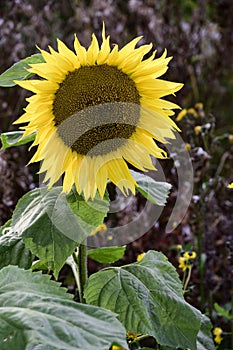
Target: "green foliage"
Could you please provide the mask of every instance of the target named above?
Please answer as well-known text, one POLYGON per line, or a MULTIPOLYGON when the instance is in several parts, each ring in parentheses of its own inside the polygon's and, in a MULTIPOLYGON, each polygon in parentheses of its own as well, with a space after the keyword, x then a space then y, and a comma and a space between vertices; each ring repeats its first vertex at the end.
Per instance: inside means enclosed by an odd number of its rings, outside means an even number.
POLYGON ((65 194, 61 192, 61 188, 55 188, 48 190, 45 188, 32 190, 21 198, 13 214, 12 221, 12 225, 14 229, 20 236, 25 244, 43 263, 47 263, 49 269, 54 270, 55 276, 57 276, 67 257, 71 255, 78 243, 79 243, 84 239, 84 235, 81 229, 77 230, 78 220, 68 205, 65 194), (66 218, 69 217, 66 228, 66 218), (67 238, 66 232, 69 234, 67 238))
POLYGON ((82 196, 78 195, 77 190, 72 190, 66 197, 69 206, 78 218, 82 228, 85 231, 86 235, 89 235, 91 231, 95 229, 101 224, 102 224, 105 217, 109 209, 109 199, 107 193, 102 200, 98 194, 97 194, 94 200, 89 200, 86 202, 82 196))
POLYGON ((214 303, 215 310, 217 311, 220 316, 224 317, 229 320, 233 320, 233 315, 230 314, 230 311, 223 308, 219 305, 217 304, 219 303, 214 303))
MULTIPOLYGON (((105 269, 90 276, 89 281, 85 290, 85 297, 88 303, 106 308, 117 313, 120 320, 129 332, 148 334, 156 338, 159 344, 176 347, 188 348, 192 350, 196 350, 197 335, 201 327, 203 317, 199 311, 191 306, 184 300, 182 286, 174 267, 169 263, 164 255, 158 252, 149 251, 141 261, 121 267, 105 269)), ((210 338, 210 328, 205 335, 210 338)))
POLYGON ((197 337, 197 350, 215 349, 214 343, 210 332, 212 325, 209 319, 204 315, 202 315, 202 321, 200 330, 197 337))
POLYGON ((189 20, 192 15, 193 11, 198 8, 198 3, 194 0, 178 0, 177 2, 177 6, 179 6, 179 11, 181 11, 183 16, 186 20, 189 20))
MULTIPOLYGON (((11 221, 7 222, 2 230, 3 234, 0 238, 0 267, 4 267, 0 272, 0 314, 2 321, 0 336, 3 350, 15 347, 16 342, 19 350, 37 346, 43 349, 90 349, 94 348, 109 349, 112 343, 121 345, 126 349, 124 325, 128 331, 153 336, 160 345, 173 348, 180 347, 192 350, 201 349, 213 349, 210 331, 211 326, 209 320, 184 300, 182 285, 174 268, 161 253, 150 251, 139 262, 121 267, 110 267, 90 276, 85 289, 85 299, 89 305, 84 305, 68 300, 64 300, 65 291, 45 276, 5 265, 16 265, 26 268, 31 266, 35 254, 40 260, 33 265, 32 269, 52 269, 56 278, 68 258, 97 225, 101 225, 108 210, 108 201, 107 197, 102 200, 97 196, 95 200, 86 202, 74 189, 67 196, 59 186, 51 189, 43 188, 30 191, 18 202, 11 221), (118 314, 119 322, 115 315, 103 309, 107 309, 118 314), (40 324, 47 324, 42 329, 40 324)), ((88 256, 102 263, 114 262, 124 255, 125 247, 103 247, 90 250, 88 256)), ((75 277, 78 287, 80 282, 75 272, 75 277)), ((79 272, 79 265, 77 265, 77 275, 79 272)), ((161 198, 166 198, 163 192, 161 198)))
POLYGON ((33 74, 28 72, 26 69, 29 68, 29 64, 39 63, 44 62, 44 60, 41 54, 35 54, 33 55, 28 57, 16 63, 7 70, 0 75, 0 86, 3 87, 10 87, 15 86, 14 80, 25 80, 29 78, 35 74, 33 74))
POLYGON ((171 185, 165 182, 160 182, 156 181, 150 177, 140 173, 130 170, 132 175, 136 181, 138 186, 137 189, 140 193, 152 203, 160 206, 164 206, 166 203, 167 198, 169 193, 170 188, 171 190, 171 185))
POLYGON ((126 246, 121 247, 113 246, 111 247, 105 247, 94 249, 88 251, 88 257, 98 262, 103 263, 112 263, 120 259, 124 256, 124 251, 125 253, 126 246))
POLYGON ((5 234, 0 237, 0 269, 8 265, 16 265, 23 268, 28 269, 30 268, 34 259, 34 256, 29 249, 26 248, 21 238, 16 235, 11 229, 9 232, 5 234))
POLYGON ((0 136, 0 138, 2 143, 2 147, 1 150, 4 150, 11 147, 16 146, 23 145, 28 143, 34 141, 36 134, 37 133, 34 133, 28 136, 24 137, 22 137, 24 132, 22 131, 13 131, 11 132, 2 133, 0 136))
POLYGON ((0 340, 0 350, 18 349, 71 350, 77 349, 84 350, 94 350, 99 349, 108 350, 113 342, 127 349, 125 337, 125 330, 113 313, 100 308, 73 302, 70 295, 62 288, 54 282, 49 280, 50 276, 23 270, 12 266, 3 268, 0 272, 0 317, 1 321, 0 340))
MULTIPOLYGON (((124 328, 113 313, 98 307, 74 303, 71 298, 58 284, 50 281, 48 276, 21 270, 15 267, 3 267, 9 265, 17 265, 26 269, 31 267, 35 254, 41 259, 34 263, 32 269, 52 269, 56 278, 67 258, 95 227, 102 223, 108 209, 108 200, 96 198, 94 202, 87 202, 73 190, 67 197, 58 187, 50 190, 44 189, 31 191, 21 199, 17 206, 12 219, 0 229, 0 295, 0 348, 4 350, 15 349, 89 349, 108 349, 114 343, 127 348, 124 328)), ((181 283, 174 269, 161 253, 149 252, 140 262, 118 268, 105 269, 90 277, 86 290, 87 301, 110 309, 118 313, 121 321, 129 330, 152 334, 160 344, 158 348, 174 350, 178 346, 186 349, 211 350, 214 346, 210 331, 211 327, 210 320, 188 304, 184 299, 181 283)), ((224 94, 227 85, 231 86, 232 74, 226 74, 228 82, 220 80, 218 73, 211 85, 213 90, 209 99, 204 95, 210 91, 205 76, 211 76, 209 69, 217 66, 219 59, 218 52, 230 47, 224 33, 228 32, 227 17, 222 15, 223 8, 219 2, 217 7, 207 3, 199 9, 199 5, 193 0, 177 1, 162 1, 155 5, 154 15, 149 11, 134 10, 133 15, 150 14, 152 22, 161 23, 161 30, 155 32, 164 35, 160 42, 155 38, 151 41, 163 43, 170 38, 167 28, 174 28, 172 46, 168 42, 164 46, 170 46, 171 55, 179 49, 179 53, 183 58, 176 68, 177 72, 183 72, 183 78, 190 76, 191 86, 186 82, 187 89, 191 91, 185 104, 191 99, 203 100, 207 106, 216 105, 216 101, 220 101, 221 106, 228 106, 229 111, 230 103, 224 103, 222 98, 216 98, 216 92, 224 94), (211 12, 222 19, 216 24, 208 17, 202 17, 211 12), (180 38, 184 45, 179 45, 180 38), (159 20, 154 20, 155 14, 159 20), (187 63, 185 69, 183 62, 187 63)), ((205 143, 197 145, 197 136, 193 131, 187 134, 192 147, 192 159, 197 155, 200 162, 200 154, 194 153, 194 149, 207 151, 210 155, 210 167, 219 186, 211 189, 217 199, 217 191, 224 193, 220 188, 219 174, 226 172, 218 166, 225 162, 225 158, 218 158, 211 151, 211 142, 206 136, 211 119, 202 111, 202 116, 194 117, 195 123, 203 123, 201 135, 205 143), (213 167, 213 160, 218 165, 213 167)), ((131 171, 138 184, 138 190, 143 196, 156 205, 164 206, 171 186, 164 182, 157 182, 147 176, 131 171)), ((7 87, 15 85, 14 79, 22 80, 30 78, 32 74, 26 71, 30 63, 44 62, 40 53, 27 58, 19 62, 0 75, 0 86, 7 87)), ((111 263, 123 257, 125 247, 105 247, 88 251, 89 258, 104 263, 111 263)), ((33 141, 36 134, 21 139, 23 132, 13 132, 1 134, 2 149, 20 145, 33 141)), ((212 186, 208 178, 208 183, 202 182, 202 189, 208 188, 199 201, 207 207, 209 195, 208 186, 212 186)), ((215 304, 216 311, 223 317, 232 320, 231 312, 215 304)), ((200 258, 206 255, 200 252, 199 256, 200 280, 200 288, 203 284, 203 263, 200 258)), ((138 21, 137 31, 145 31, 146 17, 138 21)), ((132 15, 126 1, 122 9, 124 18, 126 13, 132 15)), ((202 179, 208 177, 205 165, 199 164, 198 169, 204 169, 202 179)), ((224 146, 219 153, 221 157, 224 151, 230 154, 231 149, 224 146)), ((196 207, 199 213, 204 213, 198 203, 196 207)), ((189 118, 187 125, 194 130, 189 118)), ((228 132, 223 138, 228 143, 228 132)), ((222 64, 224 71, 228 64, 222 64)), ((205 225, 207 230, 212 225, 205 225)), ((201 290, 200 299, 204 298, 201 290)), ((130 36, 134 29, 130 28, 130 36)), ((144 346, 143 350, 151 350, 144 346)), ((196 183, 200 183, 198 176, 196 183)))
POLYGON ((50 269, 54 271, 54 275, 57 276, 64 263, 74 250, 88 235, 93 228, 102 223, 108 209, 108 204, 107 200, 101 200, 97 198, 96 201, 86 203, 83 198, 73 191, 67 197, 60 187, 55 187, 49 190, 46 188, 36 189, 29 192, 20 199, 13 214, 11 226, 13 232, 17 233, 15 240, 21 245, 25 246, 34 254, 40 258, 41 263, 46 265, 50 269), (19 243, 21 238, 23 243, 19 243))
POLYGON ((9 231, 6 229, 10 228, 12 221, 12 219, 11 219, 7 221, 4 225, 0 227, 0 236, 5 233, 7 232, 5 231, 9 231))

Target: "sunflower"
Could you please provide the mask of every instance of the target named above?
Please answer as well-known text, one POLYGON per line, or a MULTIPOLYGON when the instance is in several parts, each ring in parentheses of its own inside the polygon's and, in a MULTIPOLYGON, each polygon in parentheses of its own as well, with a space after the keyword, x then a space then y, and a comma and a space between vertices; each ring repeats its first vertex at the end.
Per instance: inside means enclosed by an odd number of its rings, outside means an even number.
POLYGON ((101 47, 93 33, 91 44, 87 50, 81 45, 75 34, 74 41, 74 52, 58 39, 58 51, 49 46, 49 52, 40 50, 45 62, 43 63, 30 64, 28 71, 42 78, 33 80, 21 81, 16 81, 17 84, 35 94, 27 99, 28 103, 24 114, 14 123, 28 123, 22 127, 25 136, 37 131, 36 137, 32 146, 39 146, 30 162, 43 161, 40 172, 46 172, 44 181, 51 187, 63 175, 63 190, 68 193, 74 184, 78 192, 83 194, 86 200, 95 198, 97 190, 103 198, 108 180, 112 181, 126 196, 130 191, 134 194, 137 185, 128 168, 129 163, 143 172, 154 168, 151 159, 151 155, 157 158, 165 158, 166 154, 155 142, 167 143, 169 138, 175 138, 173 131, 178 130, 177 126, 169 117, 174 114, 172 109, 179 108, 176 104, 160 99, 166 95, 173 94, 181 88, 182 84, 165 81, 157 78, 166 72, 168 63, 171 58, 166 58, 166 50, 161 57, 155 59, 156 50, 147 59, 142 58, 152 50, 152 44, 135 47, 142 37, 136 38, 120 49, 116 43, 111 50, 110 43, 110 37, 105 35, 105 29, 103 25, 101 47))

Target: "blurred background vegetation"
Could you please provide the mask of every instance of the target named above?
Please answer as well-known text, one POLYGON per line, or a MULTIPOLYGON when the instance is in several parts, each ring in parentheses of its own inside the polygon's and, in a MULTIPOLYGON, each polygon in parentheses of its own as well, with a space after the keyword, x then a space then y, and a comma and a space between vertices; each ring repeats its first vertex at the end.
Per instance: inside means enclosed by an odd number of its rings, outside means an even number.
MULTIPOLYGON (((24 0, 10 0, 0 2, 0 73, 19 60, 37 52, 36 45, 44 49, 49 45, 56 47, 56 38, 61 38, 71 49, 75 32, 84 46, 88 46, 94 31, 100 40, 103 20, 105 22, 107 34, 111 34, 111 43, 118 43, 120 47, 139 35, 143 35, 142 43, 152 42, 160 55, 166 47, 169 56, 173 56, 169 69, 164 78, 174 81, 184 83, 184 87, 174 100, 188 112, 178 124, 182 130, 182 137, 189 145, 194 168, 195 182, 193 198, 186 216, 181 224, 171 233, 165 233, 166 223, 175 203, 177 186, 176 171, 172 161, 167 160, 165 164, 167 180, 174 186, 167 205, 158 222, 139 240, 129 245, 124 262, 135 261, 137 254, 150 249, 162 250, 177 267, 178 254, 175 246, 179 244, 197 251, 198 258, 195 264, 187 298, 194 305, 207 313, 212 319, 214 324, 222 327, 225 332, 230 332, 232 326, 227 319, 218 315, 214 308, 215 301, 226 309, 231 310, 233 301, 232 283, 233 271, 233 237, 232 190, 226 188, 227 184, 233 180, 232 166, 233 162, 233 34, 232 26, 233 10, 233 0, 144 0, 59 0, 36 1, 24 0)), ((8 149, 0 154, 0 223, 2 224, 10 217, 18 199, 27 191, 37 185, 38 180, 32 174, 36 171, 36 166, 24 168, 30 157, 25 147, 8 149)), ((0 132, 13 130, 12 123, 22 113, 22 109, 26 104, 24 98, 30 94, 19 88, 0 89, 0 132)), ((133 209, 134 214, 145 204, 139 195, 129 209, 116 214, 115 221, 121 224, 133 209)), ((231 349, 231 335, 224 337, 222 349, 231 349)), ((90 262, 90 268, 94 271, 99 267, 90 262)), ((66 271, 60 276, 65 284, 66 271)))

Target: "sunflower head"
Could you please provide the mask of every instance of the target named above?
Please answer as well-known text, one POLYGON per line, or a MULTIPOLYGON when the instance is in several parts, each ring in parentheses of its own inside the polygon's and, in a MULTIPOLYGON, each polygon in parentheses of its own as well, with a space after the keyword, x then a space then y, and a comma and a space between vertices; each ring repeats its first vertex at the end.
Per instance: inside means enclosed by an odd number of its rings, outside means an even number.
POLYGON ((110 43, 110 37, 105 35, 105 29, 103 25, 101 46, 93 33, 91 45, 87 49, 83 47, 75 35, 73 53, 62 41, 58 40, 58 52, 49 47, 49 52, 40 50, 45 62, 30 65, 29 71, 43 79, 39 79, 24 81, 16 81, 17 84, 35 93, 28 100, 28 104, 23 115, 15 123, 28 123, 23 127, 25 136, 37 131, 36 138, 32 146, 37 146, 37 150, 30 162, 43 161, 40 172, 46 172, 45 180, 51 186, 63 175, 63 190, 69 192, 74 183, 78 192, 84 194, 85 199, 94 198, 97 190, 102 198, 105 192, 107 181, 112 181, 124 194, 128 194, 129 189, 133 194, 137 185, 129 170, 129 164, 142 171, 155 169, 150 156, 158 158, 165 158, 166 154, 155 142, 167 143, 169 138, 174 138, 174 131, 178 129, 176 125, 169 117, 174 114, 173 109, 179 107, 175 104, 162 99, 165 95, 173 94, 181 88, 182 84, 165 81, 157 78, 166 72, 170 58, 166 58, 166 50, 160 58, 155 58, 155 51, 147 59, 143 57, 151 51, 152 44, 135 47, 141 37, 136 38, 119 50, 116 44, 111 50, 110 43))

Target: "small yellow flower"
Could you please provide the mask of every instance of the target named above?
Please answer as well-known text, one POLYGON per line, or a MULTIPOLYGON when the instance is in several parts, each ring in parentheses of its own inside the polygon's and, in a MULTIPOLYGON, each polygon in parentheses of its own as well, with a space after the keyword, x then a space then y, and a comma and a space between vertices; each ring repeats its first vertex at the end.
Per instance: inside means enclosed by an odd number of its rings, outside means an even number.
POLYGON ((192 114, 196 119, 198 116, 198 114, 194 108, 189 108, 187 112, 187 113, 192 114))
POLYGON ((191 149, 191 145, 188 143, 185 144, 185 149, 188 151, 192 150, 191 149))
POLYGON ((190 269, 192 267, 193 263, 193 261, 196 257, 196 252, 194 251, 188 251, 190 252, 186 252, 180 256, 178 260, 179 264, 179 269, 180 267, 183 271, 183 273, 186 269, 190 269))
POLYGON ((177 250, 180 251, 182 250, 182 245, 181 244, 177 244, 176 247, 177 250))
POLYGON ((183 257, 179 257, 178 261, 179 263, 179 268, 181 268, 183 272, 187 269, 190 268, 190 265, 187 264, 187 259, 186 259, 183 257))
POLYGON ((195 104, 195 108, 198 109, 202 110, 203 108, 203 103, 200 102, 195 104))
POLYGON ((194 130, 195 134, 198 135, 199 135, 202 129, 201 126, 199 126, 199 125, 195 127, 194 130))
POLYGON ((90 234, 90 236, 92 236, 96 234, 101 231, 106 231, 107 230, 107 226, 104 224, 102 224, 98 226, 97 225, 96 229, 92 230, 90 234))
POLYGON ((186 260, 192 260, 196 258, 196 252, 195 251, 191 251, 189 252, 185 252, 184 255, 183 255, 186 260))
POLYGON ((145 255, 145 253, 142 253, 137 256, 137 261, 141 261, 142 259, 145 255))
POLYGON ((176 119, 176 121, 181 121, 187 113, 187 109, 184 108, 178 115, 176 119))
POLYGON ((227 188, 232 189, 233 189, 233 182, 229 184, 228 184, 227 188))
POLYGON ((215 337, 214 338, 215 343, 220 344, 222 342, 223 338, 222 336, 221 336, 223 332, 221 328, 220 327, 216 327, 213 329, 213 333, 215 337))
POLYGON ((112 350, 126 350, 124 348, 114 345, 112 346, 112 350))

